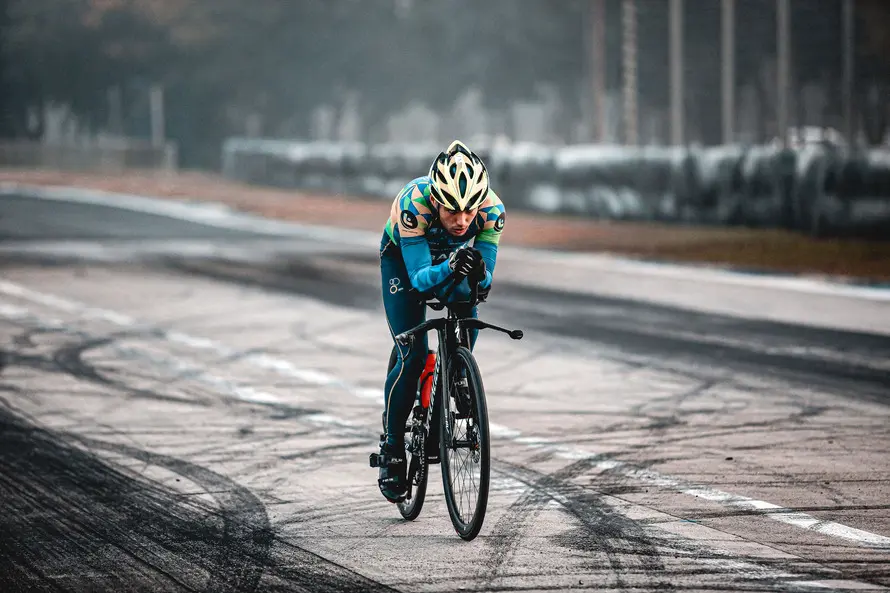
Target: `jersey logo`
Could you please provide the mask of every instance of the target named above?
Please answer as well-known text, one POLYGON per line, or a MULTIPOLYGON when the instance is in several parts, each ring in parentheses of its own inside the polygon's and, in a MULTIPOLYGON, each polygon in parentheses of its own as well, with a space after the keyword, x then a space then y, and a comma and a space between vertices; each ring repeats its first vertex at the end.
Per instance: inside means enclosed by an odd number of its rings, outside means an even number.
POLYGON ((504 228, 505 224, 505 212, 502 212, 496 220, 494 225, 494 229, 499 232, 504 228))
POLYGON ((400 216, 400 221, 403 226, 408 229, 416 229, 418 225, 418 221, 416 217, 413 213, 408 210, 402 210, 400 216))

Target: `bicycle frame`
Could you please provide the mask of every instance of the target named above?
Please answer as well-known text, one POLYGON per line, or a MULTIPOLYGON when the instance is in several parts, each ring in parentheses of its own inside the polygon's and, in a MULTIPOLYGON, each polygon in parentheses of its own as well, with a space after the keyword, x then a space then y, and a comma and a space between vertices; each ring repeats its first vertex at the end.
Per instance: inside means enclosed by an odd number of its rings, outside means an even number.
MULTIPOLYGON (((467 305, 476 306, 478 302, 478 285, 472 285, 470 300, 451 303, 445 302, 460 282, 460 278, 452 279, 452 285, 440 302, 427 302, 422 298, 427 306, 436 311, 447 309, 448 315, 444 317, 426 320, 415 327, 395 336, 395 341, 402 345, 410 345, 416 336, 433 330, 437 332, 438 339, 436 364, 432 379, 429 407, 425 416, 423 427, 425 436, 430 436, 430 426, 439 400, 437 397, 440 377, 447 371, 451 355, 461 344, 470 347, 470 330, 492 329, 505 333, 515 340, 522 339, 524 333, 520 330, 510 330, 470 317, 459 317, 454 310, 455 306, 467 305)), ((446 381, 441 384, 442 391, 441 396, 445 402, 449 395, 446 381)), ((450 435, 439 435, 439 439, 446 437, 451 439, 450 435)))

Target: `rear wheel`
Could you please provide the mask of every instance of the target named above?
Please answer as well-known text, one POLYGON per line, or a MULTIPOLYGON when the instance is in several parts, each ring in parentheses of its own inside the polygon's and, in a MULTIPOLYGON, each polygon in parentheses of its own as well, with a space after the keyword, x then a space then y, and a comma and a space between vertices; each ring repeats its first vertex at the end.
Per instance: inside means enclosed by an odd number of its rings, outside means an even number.
MULTIPOLYGON (((405 428, 405 441, 407 472, 407 478, 409 485, 409 498, 402 502, 397 504, 400 514, 406 519, 413 520, 419 516, 423 506, 427 487, 428 469, 424 453, 425 441, 423 431, 424 418, 426 411, 419 406, 415 406, 409 418, 405 428)), ((391 352, 387 372, 393 369, 398 359, 398 349, 394 346, 391 352)), ((383 423, 385 428, 385 410, 384 412, 383 423)))
POLYGON ((489 430, 486 401, 480 373, 472 353, 466 347, 458 347, 450 359, 447 374, 447 391, 445 397, 441 398, 442 404, 440 451, 445 497, 452 523, 459 536, 466 540, 473 540, 481 529, 486 511, 490 477, 489 430), (465 385, 461 385, 463 377, 467 379, 465 385))
POLYGON ((426 410, 416 405, 406 427, 405 441, 406 445, 407 479, 409 485, 408 496, 405 501, 397 504, 400 513, 405 519, 414 520, 420 513, 424 504, 428 477, 428 466, 424 452, 425 442, 423 424, 426 410))

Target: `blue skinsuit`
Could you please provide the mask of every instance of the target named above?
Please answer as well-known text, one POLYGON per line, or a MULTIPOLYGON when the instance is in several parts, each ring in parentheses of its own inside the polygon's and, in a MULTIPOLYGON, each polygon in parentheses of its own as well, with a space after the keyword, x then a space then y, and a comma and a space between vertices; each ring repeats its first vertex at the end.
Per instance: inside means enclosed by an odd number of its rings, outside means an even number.
MULTIPOLYGON (((392 337, 425 321, 427 308, 407 291, 412 287, 421 292, 433 291, 438 295, 444 294, 450 284, 451 272, 448 266, 448 258, 455 249, 475 239, 474 246, 481 254, 486 266, 486 276, 480 284, 482 288, 490 287, 497 257, 498 243, 505 224, 505 209, 497 195, 491 190, 466 233, 460 237, 452 236, 442 227, 430 198, 429 177, 423 176, 409 182, 395 199, 381 240, 380 249, 383 302, 392 337)), ((424 334, 408 346, 397 346, 401 355, 386 379, 384 395, 387 441, 392 445, 400 445, 404 435, 402 430, 413 407, 418 379, 422 372, 428 349, 428 339, 424 334)), ((449 300, 467 300, 470 294, 466 278, 454 291, 449 300)), ((476 308, 461 313, 461 315, 476 317, 476 308)), ((473 345, 478 331, 473 331, 471 336, 473 345)))

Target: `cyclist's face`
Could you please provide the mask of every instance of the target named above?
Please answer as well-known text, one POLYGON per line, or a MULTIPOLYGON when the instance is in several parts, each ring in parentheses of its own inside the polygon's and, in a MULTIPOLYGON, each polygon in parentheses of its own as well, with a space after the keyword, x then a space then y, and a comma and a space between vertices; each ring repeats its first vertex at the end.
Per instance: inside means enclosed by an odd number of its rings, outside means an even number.
POLYGON ((465 233, 477 214, 479 208, 464 212, 452 211, 440 206, 439 209, 439 215, 442 225, 449 234, 460 237, 465 233))

